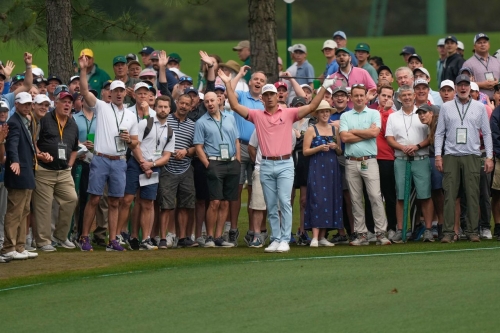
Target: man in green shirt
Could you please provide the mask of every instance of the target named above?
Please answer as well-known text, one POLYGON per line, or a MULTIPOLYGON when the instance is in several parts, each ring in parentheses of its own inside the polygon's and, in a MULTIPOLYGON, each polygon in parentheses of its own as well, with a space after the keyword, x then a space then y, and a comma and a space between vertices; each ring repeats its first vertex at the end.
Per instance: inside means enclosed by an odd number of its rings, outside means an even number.
MULTIPOLYGON (((80 52, 80 56, 87 56, 89 60, 89 66, 87 67, 88 83, 91 89, 93 89, 99 92, 103 86, 105 82, 111 79, 109 75, 103 70, 99 68, 97 64, 94 63, 94 55, 92 50, 87 48, 88 49, 84 49, 80 52)), ((100 93, 98 97, 100 99, 100 93)))
MULTIPOLYGON (((237 46, 233 47, 233 51, 237 51, 239 59, 243 61, 243 65, 246 65, 251 66, 250 55, 250 42, 247 40, 243 40, 245 41, 240 41, 237 46)), ((248 84, 249 82, 252 74, 251 70, 248 70, 244 77, 248 84)))
POLYGON ((378 77, 377 72, 371 64, 369 63, 370 49, 369 45, 365 43, 358 43, 355 49, 355 56, 358 62, 358 66, 357 67, 365 69, 370 75, 376 84, 377 82, 378 84, 378 77))

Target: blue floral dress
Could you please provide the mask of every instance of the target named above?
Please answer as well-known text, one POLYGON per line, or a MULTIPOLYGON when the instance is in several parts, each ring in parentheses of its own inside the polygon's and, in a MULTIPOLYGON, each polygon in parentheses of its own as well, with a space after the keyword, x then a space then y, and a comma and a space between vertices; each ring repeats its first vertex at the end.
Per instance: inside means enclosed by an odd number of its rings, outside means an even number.
MULTIPOLYGON (((304 215, 304 227, 307 231, 313 228, 343 229, 343 213, 342 209, 343 197, 341 175, 340 169, 335 150, 322 151, 310 156, 307 189, 307 198, 306 207, 304 215)), ((330 136, 320 136, 316 127, 317 126, 313 126, 316 134, 311 143, 311 148, 317 147, 321 145, 336 142, 334 135, 330 136)))

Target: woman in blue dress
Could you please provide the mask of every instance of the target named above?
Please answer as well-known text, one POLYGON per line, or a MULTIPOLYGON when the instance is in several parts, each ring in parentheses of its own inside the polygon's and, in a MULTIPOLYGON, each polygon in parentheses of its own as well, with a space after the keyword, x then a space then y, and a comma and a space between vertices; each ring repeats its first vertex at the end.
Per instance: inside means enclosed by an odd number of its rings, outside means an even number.
POLYGON ((338 163, 337 156, 342 154, 338 129, 328 123, 333 108, 326 101, 322 101, 316 110, 313 115, 317 118, 318 122, 317 124, 308 128, 304 136, 303 153, 306 156, 310 156, 307 186, 307 200, 304 218, 304 229, 308 230, 312 230, 313 236, 310 245, 312 247, 325 246, 334 246, 334 244, 329 242, 325 237, 327 230, 343 228, 343 222, 342 201, 343 197, 341 175, 340 168, 338 163))

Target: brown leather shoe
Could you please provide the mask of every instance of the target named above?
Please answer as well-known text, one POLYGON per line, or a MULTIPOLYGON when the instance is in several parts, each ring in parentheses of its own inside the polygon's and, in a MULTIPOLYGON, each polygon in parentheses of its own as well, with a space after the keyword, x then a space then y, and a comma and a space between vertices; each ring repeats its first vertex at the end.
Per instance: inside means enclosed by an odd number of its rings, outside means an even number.
POLYGON ((480 238, 478 234, 472 233, 474 234, 470 234, 469 237, 469 241, 472 242, 480 242, 480 238))
POLYGON ((453 243, 454 241, 453 234, 444 234, 443 238, 441 239, 441 243, 453 243))

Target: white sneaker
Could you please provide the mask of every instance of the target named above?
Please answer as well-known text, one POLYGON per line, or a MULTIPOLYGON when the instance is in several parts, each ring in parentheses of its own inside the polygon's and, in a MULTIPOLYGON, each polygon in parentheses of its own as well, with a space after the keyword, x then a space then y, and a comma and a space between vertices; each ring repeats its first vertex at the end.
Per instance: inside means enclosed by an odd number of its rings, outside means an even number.
POLYGON ((287 241, 283 241, 281 243, 280 241, 279 247, 274 251, 278 253, 289 252, 290 248, 290 247, 287 241))
POLYGON ((42 246, 38 248, 40 251, 47 252, 53 252, 58 250, 53 246, 51 244, 47 244, 47 245, 42 246))
POLYGON ((377 242, 377 238, 375 234, 374 234, 369 231, 368 230, 367 236, 368 242, 372 243, 377 242))
POLYGON ((75 249, 75 245, 67 239, 63 241, 54 237, 52 237, 52 241, 56 243, 55 246, 58 247, 62 247, 68 249, 75 249))
POLYGON ((28 259, 28 255, 23 253, 27 251, 22 251, 24 252, 22 253, 20 253, 16 251, 10 251, 12 252, 5 253, 4 256, 7 257, 11 258, 14 260, 21 260, 28 259))
POLYGON ((172 248, 173 244, 173 240, 175 236, 175 235, 169 232, 166 237, 167 244, 167 248, 172 248))
POLYGON ((231 222, 227 221, 226 221, 224 225, 224 227, 222 237, 226 242, 229 240, 229 232, 231 228, 231 222))
POLYGON ((313 238, 310 243, 310 247, 318 247, 318 240, 315 238, 313 238))
POLYGON ((492 238, 492 234, 490 229, 485 228, 481 228, 480 238, 481 237, 483 239, 487 239, 491 240, 492 238))
POLYGON ((122 235, 121 234, 117 234, 119 235, 116 235, 116 239, 119 243, 121 245, 126 245, 126 243, 122 235))
POLYGON ((280 242, 275 240, 264 250, 265 252, 270 253, 276 252, 276 251, 280 245, 280 242))
POLYGON ((387 237, 391 242, 392 240, 392 239, 396 233, 395 231, 391 229, 391 230, 388 231, 388 235, 387 237))
POLYGON ((27 255, 28 260, 29 259, 33 259, 37 257, 38 257, 38 253, 34 252, 29 252, 25 250, 20 254, 27 255))
POLYGON ((330 242, 325 238, 321 238, 323 239, 319 240, 319 246, 326 247, 331 247, 335 246, 335 244, 330 242))

